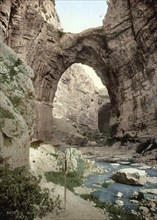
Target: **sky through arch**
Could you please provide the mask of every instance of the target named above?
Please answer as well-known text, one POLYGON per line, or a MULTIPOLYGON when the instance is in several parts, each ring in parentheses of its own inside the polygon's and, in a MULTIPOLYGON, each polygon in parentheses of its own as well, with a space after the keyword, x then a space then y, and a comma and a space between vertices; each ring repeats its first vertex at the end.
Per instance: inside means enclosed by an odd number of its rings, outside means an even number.
MULTIPOLYGON (((108 6, 106 2, 106 0, 55 0, 56 4, 56 9, 60 19, 61 24, 61 28, 62 26, 64 32, 67 32, 78 33, 86 29, 102 26, 102 23, 105 15, 107 11, 108 6)), ((98 88, 103 88, 104 86, 101 81, 99 77, 98 77, 93 69, 89 67, 84 65, 84 68, 87 74, 91 77, 95 84, 98 88)))

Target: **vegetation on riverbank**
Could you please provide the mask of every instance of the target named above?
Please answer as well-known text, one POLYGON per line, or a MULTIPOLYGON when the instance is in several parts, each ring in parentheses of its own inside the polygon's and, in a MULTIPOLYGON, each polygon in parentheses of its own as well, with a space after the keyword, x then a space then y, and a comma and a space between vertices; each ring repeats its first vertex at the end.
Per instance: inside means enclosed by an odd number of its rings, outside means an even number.
POLYGON ((100 207, 98 208, 104 209, 108 212, 112 220, 118 220, 116 219, 127 220, 142 220, 144 219, 140 216, 136 216, 131 213, 128 211, 124 209, 120 208, 117 207, 111 204, 106 202, 102 202, 97 199, 99 198, 97 198, 92 194, 88 195, 90 194, 81 194, 83 195, 79 195, 84 199, 86 200, 93 201, 95 203, 95 207, 100 207))
POLYGON ((109 182, 105 181, 102 183, 102 187, 106 188, 111 184, 109 182))

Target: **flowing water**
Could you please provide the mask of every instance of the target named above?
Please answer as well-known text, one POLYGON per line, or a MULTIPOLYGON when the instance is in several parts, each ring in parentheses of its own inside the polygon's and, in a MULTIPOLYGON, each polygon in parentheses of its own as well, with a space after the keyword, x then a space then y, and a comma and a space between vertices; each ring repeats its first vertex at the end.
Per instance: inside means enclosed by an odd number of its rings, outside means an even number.
MULTIPOLYGON (((119 199, 124 202, 124 208, 131 210, 132 209, 137 210, 138 206, 138 204, 134 204, 130 202, 130 197, 136 190, 136 192, 140 190, 140 189, 149 188, 157 188, 157 183, 155 184, 148 183, 143 186, 137 186, 129 185, 118 183, 113 182, 109 183, 108 187, 107 188, 101 187, 102 183, 105 181, 110 181, 111 179, 112 174, 120 169, 133 167, 138 169, 140 168, 133 165, 133 166, 129 164, 124 165, 113 163, 115 164, 104 162, 96 162, 97 165, 102 167, 105 168, 106 172, 102 174, 95 174, 91 175, 84 181, 84 185, 87 187, 92 188, 96 191, 92 193, 101 201, 104 202, 109 202, 113 204, 114 204, 117 199, 116 194, 119 192, 123 193, 123 196, 119 199)), ((140 170, 145 170, 150 177, 157 177, 157 169, 153 168, 143 167, 144 168, 140 170)))

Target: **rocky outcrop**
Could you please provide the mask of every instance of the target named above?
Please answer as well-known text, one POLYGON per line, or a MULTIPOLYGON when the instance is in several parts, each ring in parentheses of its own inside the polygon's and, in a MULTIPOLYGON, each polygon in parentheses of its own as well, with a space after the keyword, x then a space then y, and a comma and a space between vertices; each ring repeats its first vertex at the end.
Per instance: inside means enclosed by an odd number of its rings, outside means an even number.
POLYGON ((77 64, 74 64, 63 74, 58 84, 53 105, 53 114, 54 118, 65 118, 68 124, 69 123, 75 127, 79 133, 93 133, 98 132, 98 92, 92 80, 86 73, 82 66, 77 64))
MULTIPOLYGON (((16 0, 11 1, 5 0, 1 4, 0 22, 5 36, 5 40, 33 69, 35 73, 34 84, 36 92, 36 97, 37 120, 34 134, 37 138, 44 139, 51 139, 53 131, 52 109, 52 105, 58 81, 67 68, 74 63, 81 63, 91 66, 98 74, 107 88, 110 97, 112 114, 110 123, 112 135, 121 136, 129 135, 134 137, 144 135, 153 136, 157 137, 157 133, 156 129, 157 125, 157 79, 157 52, 156 48, 157 34, 156 28, 157 24, 157 1, 147 1, 139 0, 135 1, 127 0, 110 0, 107 14, 104 20, 103 26, 95 29, 89 29, 78 34, 64 33, 57 29, 56 26, 45 20, 46 16, 43 16, 38 9, 42 7, 39 0, 32 1, 16 0)), ((44 0, 45 4, 51 0, 44 0)))
POLYGON ((32 128, 35 117, 33 100, 34 96, 34 90, 31 79, 34 75, 32 69, 21 61, 14 51, 7 47, 4 43, 0 42, 0 105, 0 163, 9 163, 12 168, 25 165, 29 165, 29 145, 30 135, 32 132, 32 128))
POLYGON ((85 177, 88 176, 93 173, 104 173, 104 169, 103 168, 96 165, 95 162, 84 158, 81 152, 81 151, 76 148, 67 148, 63 150, 55 148, 53 145, 47 144, 43 144, 35 148, 30 147, 30 163, 31 169, 37 176, 41 175, 46 172, 52 171, 57 172, 61 172, 64 170, 65 166, 65 158, 67 162, 66 164, 67 166, 67 172, 72 172, 77 171, 79 170, 85 177), (47 163, 44 163, 46 159, 47 163))
POLYGON ((146 139, 148 140, 144 142, 139 144, 137 147, 136 152, 141 154, 144 155, 145 153, 151 151, 149 150, 153 150, 156 149, 157 151, 157 142, 156 144, 155 139, 150 139, 152 138, 148 139, 146 139))
POLYGON ((157 190, 155 189, 140 189, 139 192, 134 192, 131 197, 132 198, 131 202, 139 205, 138 213, 140 213, 145 219, 154 220, 156 219, 157 205, 157 190))

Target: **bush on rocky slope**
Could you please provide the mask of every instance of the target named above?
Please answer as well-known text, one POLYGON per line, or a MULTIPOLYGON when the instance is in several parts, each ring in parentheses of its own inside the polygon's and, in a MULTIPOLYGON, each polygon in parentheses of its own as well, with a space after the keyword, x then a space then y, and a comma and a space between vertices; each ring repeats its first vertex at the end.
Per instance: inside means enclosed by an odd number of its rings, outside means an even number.
POLYGON ((39 185, 40 179, 34 176, 24 167, 20 168, 16 168, 15 170, 10 170, 8 165, 1 165, 0 168, 0 219, 5 218, 11 220, 32 220, 36 217, 44 217, 47 213, 52 211, 56 208, 60 208, 60 202, 59 198, 53 199, 49 196, 51 192, 47 189, 43 189, 43 191, 39 185))

